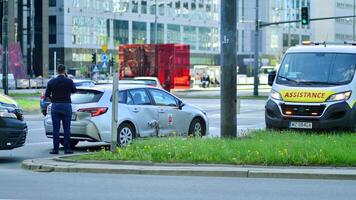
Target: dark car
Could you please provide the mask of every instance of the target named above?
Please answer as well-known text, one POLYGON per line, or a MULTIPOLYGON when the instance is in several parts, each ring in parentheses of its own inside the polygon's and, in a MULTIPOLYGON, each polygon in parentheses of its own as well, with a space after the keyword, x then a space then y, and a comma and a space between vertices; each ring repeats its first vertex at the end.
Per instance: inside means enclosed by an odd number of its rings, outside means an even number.
MULTIPOLYGON (((45 116, 47 115, 47 108, 50 103, 45 97, 45 93, 43 91, 41 94, 40 101, 40 105, 42 114, 45 116)), ((91 87, 95 86, 95 82, 90 80, 73 80, 74 83, 76 87, 91 87)))
POLYGON ((23 117, 22 110, 17 106, 16 102, 6 95, 0 94, 0 150, 7 150, 12 149, 23 146, 25 142, 27 133, 27 126, 25 122, 23 117))

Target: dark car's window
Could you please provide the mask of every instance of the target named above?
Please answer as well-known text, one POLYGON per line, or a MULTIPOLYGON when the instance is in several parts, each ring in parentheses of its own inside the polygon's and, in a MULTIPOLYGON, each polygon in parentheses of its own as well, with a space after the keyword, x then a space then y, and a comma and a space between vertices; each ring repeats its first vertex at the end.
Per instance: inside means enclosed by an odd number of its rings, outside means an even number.
POLYGON ((136 105, 150 105, 151 103, 148 95, 145 90, 146 89, 133 89, 129 91, 130 94, 133 100, 133 103, 136 105))
POLYGON ((156 105, 167 106, 177 106, 177 103, 176 98, 175 98, 171 95, 163 91, 162 91, 155 89, 149 89, 149 91, 152 96, 154 100, 156 105))
POLYGON ((94 103, 99 101, 103 94, 104 93, 99 91, 93 90, 77 90, 76 92, 71 95, 71 100, 73 104, 79 104, 90 103, 94 103))

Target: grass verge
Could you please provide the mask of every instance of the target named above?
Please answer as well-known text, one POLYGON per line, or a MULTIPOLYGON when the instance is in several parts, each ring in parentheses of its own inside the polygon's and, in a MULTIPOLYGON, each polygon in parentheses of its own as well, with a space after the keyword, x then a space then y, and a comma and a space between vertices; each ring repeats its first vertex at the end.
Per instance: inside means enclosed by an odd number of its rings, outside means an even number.
POLYGON ((39 100, 32 99, 26 98, 16 98, 18 97, 14 98, 15 100, 18 104, 23 110, 25 112, 39 112, 40 110, 40 105, 39 100))
POLYGON ((356 134, 347 133, 339 134, 323 134, 296 132, 287 131, 283 132, 267 131, 257 131, 244 138, 240 139, 228 139, 208 138, 204 139, 196 138, 161 138, 139 139, 135 140, 133 144, 125 148, 119 148, 113 153, 104 149, 93 154, 82 155, 73 157, 76 160, 109 160, 150 161, 158 163, 196 163, 221 164, 252 165, 299 166, 356 166, 356 134))

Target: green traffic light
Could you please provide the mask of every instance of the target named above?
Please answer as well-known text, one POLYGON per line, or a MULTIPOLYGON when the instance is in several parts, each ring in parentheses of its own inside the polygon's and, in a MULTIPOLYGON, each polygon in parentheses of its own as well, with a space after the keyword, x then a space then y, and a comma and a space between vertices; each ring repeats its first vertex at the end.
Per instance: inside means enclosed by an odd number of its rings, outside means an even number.
POLYGON ((302 25, 308 25, 308 21, 306 19, 302 19, 302 25))

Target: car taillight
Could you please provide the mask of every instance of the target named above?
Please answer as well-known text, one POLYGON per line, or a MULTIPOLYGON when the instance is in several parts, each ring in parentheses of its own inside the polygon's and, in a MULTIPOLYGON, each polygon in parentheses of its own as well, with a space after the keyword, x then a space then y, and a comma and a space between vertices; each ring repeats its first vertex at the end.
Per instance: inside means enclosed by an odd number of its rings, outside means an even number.
POLYGON ((45 93, 43 92, 41 92, 40 99, 45 99, 45 93))
POLYGON ((78 110, 78 112, 86 112, 90 113, 92 117, 95 117, 103 114, 107 112, 108 108, 106 107, 96 107, 92 108, 83 108, 78 110))

